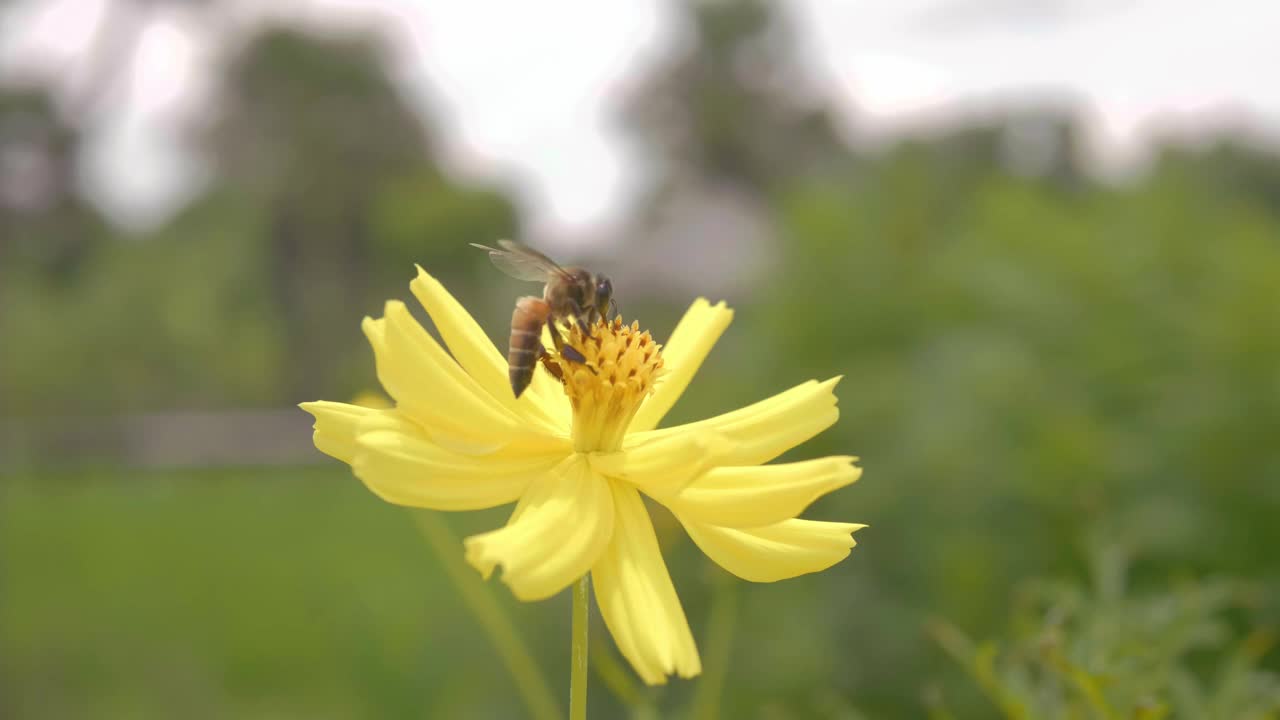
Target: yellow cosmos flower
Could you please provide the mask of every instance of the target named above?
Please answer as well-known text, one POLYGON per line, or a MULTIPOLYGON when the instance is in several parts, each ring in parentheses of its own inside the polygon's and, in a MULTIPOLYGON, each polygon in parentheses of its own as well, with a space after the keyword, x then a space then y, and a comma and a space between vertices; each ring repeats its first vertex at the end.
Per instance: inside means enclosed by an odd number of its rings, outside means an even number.
POLYGON ((506 527, 465 539, 465 558, 486 577, 501 566, 501 578, 521 601, 550 598, 590 572, 598 607, 619 649, 646 683, 663 684, 670 673, 692 678, 702 670, 698 651, 660 550, 642 494, 669 508, 701 550, 730 572, 749 581, 770 582, 826 569, 849 554, 857 524, 796 519, 813 500, 860 477, 853 457, 831 457, 792 463, 762 465, 835 423, 838 413, 833 389, 839 378, 808 382, 744 408, 696 423, 657 429, 733 316, 725 306, 697 299, 662 348, 634 324, 598 323, 585 338, 577 327, 570 330, 569 343, 586 355, 586 365, 552 360, 563 381, 540 367, 522 398, 512 397, 506 361, 477 323, 438 281, 421 269, 410 287, 433 321, 448 351, 423 329, 401 302, 387 302, 383 318, 364 320, 363 329, 374 350, 378 379, 396 404, 387 410, 323 401, 300 406, 316 418, 314 442, 320 450, 344 462, 379 498, 400 505, 456 512, 517 503, 506 527))

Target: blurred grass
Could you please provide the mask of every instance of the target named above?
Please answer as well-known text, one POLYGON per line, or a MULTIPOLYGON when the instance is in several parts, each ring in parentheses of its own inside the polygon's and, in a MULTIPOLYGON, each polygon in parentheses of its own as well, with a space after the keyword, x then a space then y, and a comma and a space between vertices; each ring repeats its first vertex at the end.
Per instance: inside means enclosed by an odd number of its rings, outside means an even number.
MULTIPOLYGON (((4 592, 0 602, 1 648, 7 717, 519 717, 523 712, 498 660, 452 590, 406 512, 379 502, 340 468, 157 473, 123 482, 116 471, 12 479, 4 482, 0 540, 4 592)), ((503 597, 508 611, 527 621, 528 610, 503 597)))

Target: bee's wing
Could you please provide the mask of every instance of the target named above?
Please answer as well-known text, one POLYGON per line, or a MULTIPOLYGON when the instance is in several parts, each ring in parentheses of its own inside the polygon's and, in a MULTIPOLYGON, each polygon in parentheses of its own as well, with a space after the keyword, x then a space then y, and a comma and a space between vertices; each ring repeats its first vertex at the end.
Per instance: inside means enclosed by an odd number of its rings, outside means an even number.
POLYGON ((503 273, 520 280, 544 282, 552 275, 567 275, 566 271, 545 255, 524 245, 508 240, 499 240, 500 249, 474 243, 470 245, 487 251, 492 262, 503 273))

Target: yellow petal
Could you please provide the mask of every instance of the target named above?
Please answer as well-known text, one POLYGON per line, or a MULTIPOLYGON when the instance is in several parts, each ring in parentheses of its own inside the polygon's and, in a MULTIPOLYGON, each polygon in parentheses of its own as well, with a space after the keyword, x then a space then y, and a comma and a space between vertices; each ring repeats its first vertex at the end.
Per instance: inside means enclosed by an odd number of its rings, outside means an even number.
POLYGON ((392 411, 378 410, 360 406, 327 401, 305 402, 298 406, 315 418, 313 441, 317 449, 348 464, 352 462, 356 449, 357 426, 365 418, 392 411))
MULTIPOLYGON (((411 289, 428 313, 452 355, 471 377, 497 402, 523 418, 551 429, 567 432, 570 420, 569 407, 563 393, 549 377, 542 377, 540 382, 534 382, 519 399, 515 399, 510 386, 507 362, 477 322, 437 279, 418 266, 418 276, 410 284, 411 289)), ((546 376, 545 372, 537 372, 535 376, 546 376)))
POLYGON ((365 390, 358 393, 351 399, 350 404, 366 408, 377 409, 391 409, 395 406, 384 393, 373 390, 365 390))
POLYGON ((732 412, 694 423, 637 434, 636 442, 683 433, 711 431, 733 444, 733 448, 721 459, 719 464, 744 466, 761 464, 804 442, 834 424, 839 415, 833 389, 841 378, 837 377, 820 383, 812 380, 772 397, 732 412))
POLYGON ((856 544, 852 537, 853 532, 865 526, 856 524, 790 519, 771 525, 749 529, 726 528, 681 518, 682 523, 693 540, 710 558, 730 572, 746 580, 758 582, 772 582, 826 569, 848 556, 851 548, 856 544))
POLYGON ((663 499, 664 503, 680 517, 713 525, 742 528, 759 527, 796 517, 813 501, 827 493, 856 481, 862 470, 852 464, 854 457, 830 457, 815 460, 784 464, 743 467, 717 467, 704 473, 671 499, 663 499))
POLYGON ((693 431, 686 433, 657 436, 627 436, 623 450, 615 453, 593 453, 588 456, 593 468, 603 475, 633 484, 652 496, 664 499, 675 495, 727 453, 729 446, 715 433, 707 431, 693 431))
POLYGON ((516 455, 501 453, 479 456, 462 454, 445 449, 430 440, 414 423, 393 414, 370 418, 359 425, 352 468, 356 475, 375 494, 393 504, 442 510, 470 510, 486 508, 513 502, 537 479, 545 477, 564 457, 564 451, 537 455, 516 455))
POLYGON ((383 386, 396 401, 398 409, 419 422, 437 443, 457 449, 496 449, 513 443, 529 445, 537 441, 536 432, 509 410, 496 402, 466 373, 412 317, 403 303, 394 301, 386 303, 384 319, 366 319, 363 327, 374 350, 377 374, 383 386))
POLYGON ((546 477, 531 484, 508 524, 503 528, 465 539, 466 559, 487 577, 498 564, 503 568, 502 579, 519 599, 527 601, 543 599, 559 592, 588 572, 608 545, 614 529, 614 507, 607 480, 592 472, 586 462, 579 457, 572 457, 546 477))
POLYGON ((699 298, 692 305, 678 324, 662 351, 666 372, 653 393, 638 410, 630 425, 631 431, 640 432, 654 429, 683 393, 711 349, 732 320, 733 313, 722 301, 713 306, 704 298, 699 298))
POLYGON ((696 676, 701 672, 700 658, 687 621, 659 548, 656 536, 643 502, 635 489, 623 483, 610 482, 616 514, 613 540, 592 570, 596 599, 604 620, 622 654, 647 684, 664 684, 667 675, 675 673, 684 678, 696 676))

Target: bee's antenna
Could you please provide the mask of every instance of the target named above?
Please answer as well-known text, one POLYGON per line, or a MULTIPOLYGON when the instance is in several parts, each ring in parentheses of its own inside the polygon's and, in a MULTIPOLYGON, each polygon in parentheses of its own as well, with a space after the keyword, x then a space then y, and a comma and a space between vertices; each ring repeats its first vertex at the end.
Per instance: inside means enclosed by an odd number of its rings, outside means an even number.
POLYGON ((615 299, 611 298, 609 304, 611 310, 614 317, 619 315, 618 305, 615 299))

